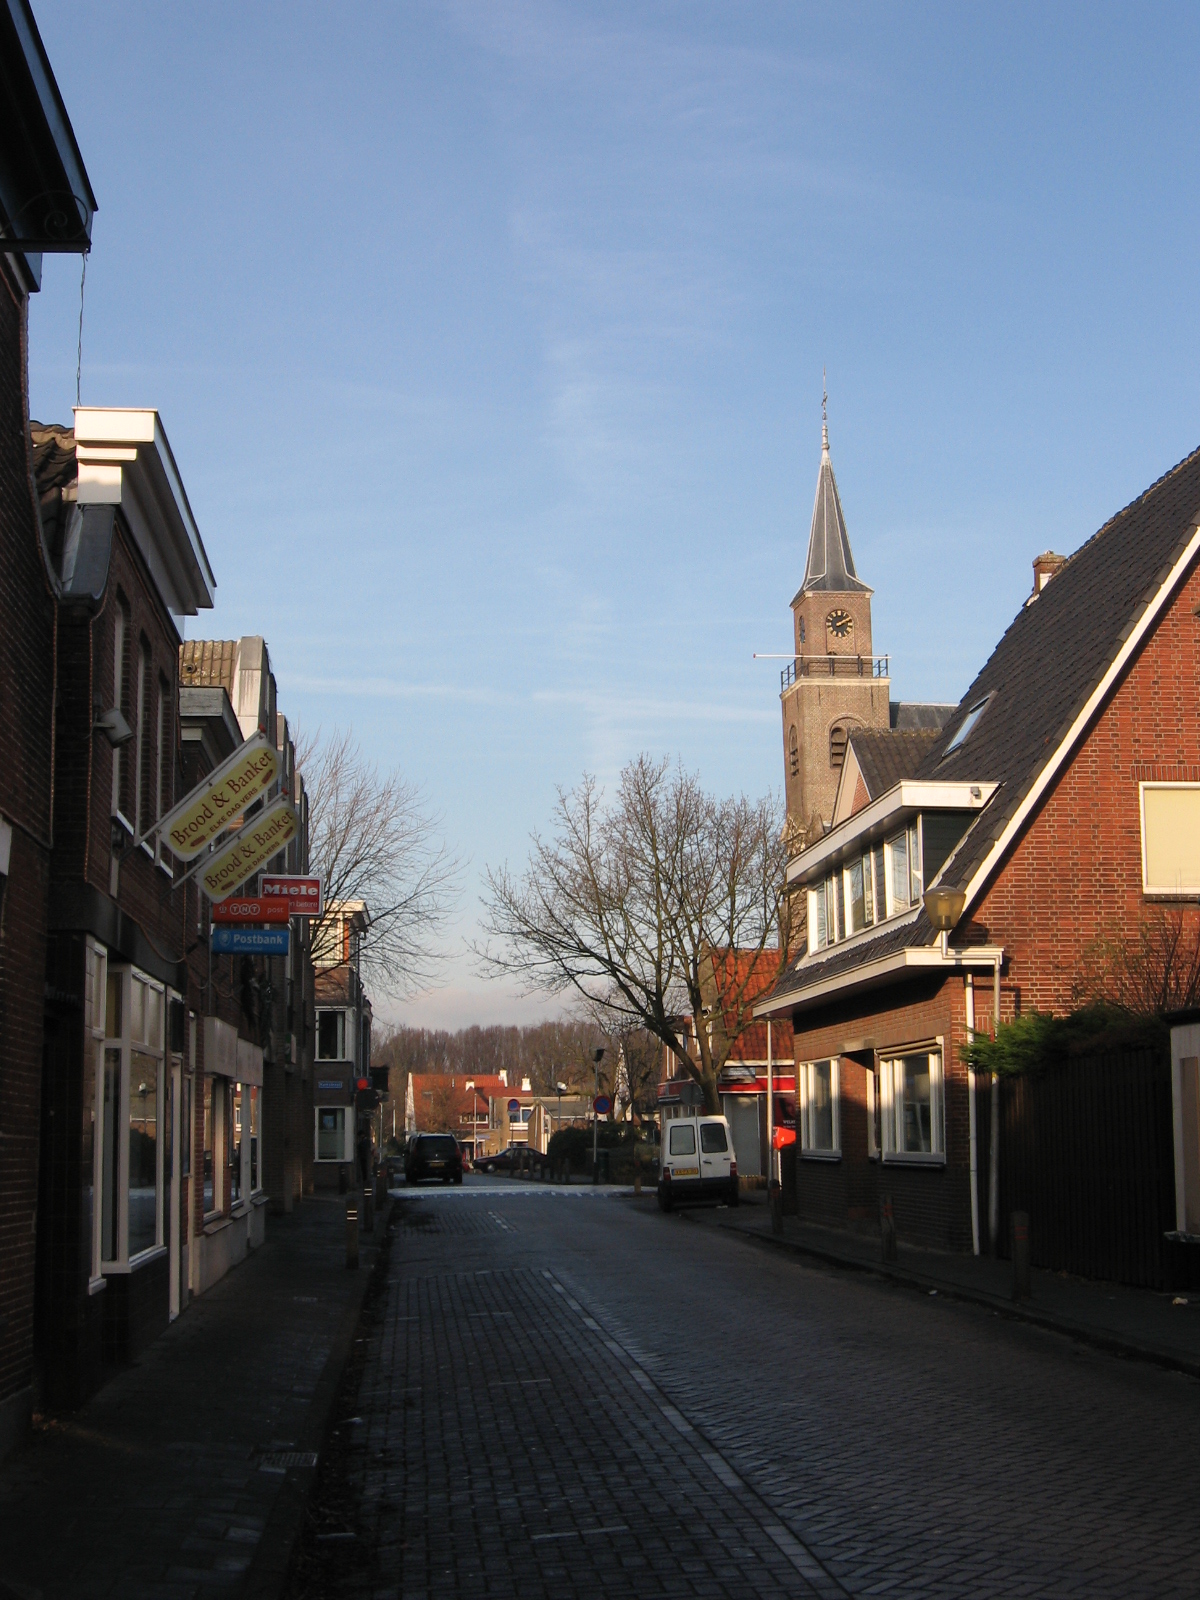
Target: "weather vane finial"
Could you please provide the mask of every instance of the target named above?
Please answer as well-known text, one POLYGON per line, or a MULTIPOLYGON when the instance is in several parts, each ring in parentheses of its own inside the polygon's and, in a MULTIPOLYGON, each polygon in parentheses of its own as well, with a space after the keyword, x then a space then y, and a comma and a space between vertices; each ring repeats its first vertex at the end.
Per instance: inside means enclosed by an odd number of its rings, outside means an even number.
POLYGON ((826 372, 823 366, 822 428, 822 447, 824 452, 828 452, 829 446, 827 420, 827 395, 826 372))

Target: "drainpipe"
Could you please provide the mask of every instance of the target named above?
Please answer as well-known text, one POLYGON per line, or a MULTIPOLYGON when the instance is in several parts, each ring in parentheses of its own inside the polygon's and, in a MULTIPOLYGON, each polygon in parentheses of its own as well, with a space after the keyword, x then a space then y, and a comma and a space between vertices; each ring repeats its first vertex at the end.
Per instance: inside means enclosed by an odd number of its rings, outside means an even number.
MULTIPOLYGON (((980 1247, 978 1186, 978 1162, 976 1076, 973 1068, 968 1066, 969 1097, 969 1130, 971 1219, 973 1254, 979 1257, 980 1247)), ((966 1023, 969 1041, 974 1038, 975 1024, 973 973, 967 972, 965 976, 965 999, 966 1023)))
MULTIPOLYGON (((991 1253, 994 1258, 997 1254, 999 1227, 999 1081, 998 1074, 992 1073, 991 1078, 991 1100, 989 1170, 989 1233, 991 1253)), ((998 1037, 1000 1021, 1000 972, 1001 956, 997 955, 994 962, 994 1037, 998 1037)))

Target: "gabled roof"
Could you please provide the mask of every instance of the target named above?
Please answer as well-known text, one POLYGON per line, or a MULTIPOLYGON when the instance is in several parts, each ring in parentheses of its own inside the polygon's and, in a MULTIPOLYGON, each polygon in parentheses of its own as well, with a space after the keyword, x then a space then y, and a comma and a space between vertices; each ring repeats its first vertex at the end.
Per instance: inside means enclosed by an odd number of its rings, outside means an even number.
POLYGON ((793 606, 805 592, 816 591, 870 593, 870 589, 857 576, 829 450, 827 425, 822 426, 822 449, 804 579, 793 606))
MULTIPOLYGON (((1150 633, 1200 553, 1200 449, 1172 469, 1092 536, 1030 603, 1023 605, 909 782, 997 787, 940 872, 938 883, 967 893, 963 927, 972 907, 1150 633), (954 748, 957 735, 975 714, 969 734, 954 748)), ((932 945, 937 938, 923 909, 909 922, 886 924, 876 933, 812 958, 800 953, 776 985, 775 999, 801 998, 843 974, 848 987, 865 967, 903 951, 932 945)), ((789 877, 803 866, 803 855, 793 864, 789 877)))
POLYGON ((870 799, 876 799, 903 779, 914 776, 934 745, 941 742, 940 730, 878 730, 856 729, 851 732, 850 739, 858 765, 870 799))

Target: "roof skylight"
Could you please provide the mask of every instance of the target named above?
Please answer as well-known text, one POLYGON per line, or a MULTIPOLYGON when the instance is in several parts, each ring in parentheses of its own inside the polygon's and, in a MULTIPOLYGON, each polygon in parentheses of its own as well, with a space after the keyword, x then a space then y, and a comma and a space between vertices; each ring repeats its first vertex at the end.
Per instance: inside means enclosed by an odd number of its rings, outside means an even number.
POLYGON ((992 696, 988 695, 974 704, 968 711, 961 725, 944 751, 942 759, 948 756, 964 744, 978 722, 992 696))

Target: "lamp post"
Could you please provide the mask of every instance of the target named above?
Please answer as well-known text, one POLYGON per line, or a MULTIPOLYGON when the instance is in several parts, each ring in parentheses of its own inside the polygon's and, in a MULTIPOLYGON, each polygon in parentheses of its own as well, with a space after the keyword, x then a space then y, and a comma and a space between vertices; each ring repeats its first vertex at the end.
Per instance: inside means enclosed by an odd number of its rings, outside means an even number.
POLYGON ((561 1102, 563 1094, 568 1092, 568 1086, 561 1081, 557 1081, 555 1085, 555 1091, 558 1098, 558 1108, 556 1130, 561 1128, 561 1102))
POLYGON ((599 1095, 599 1065, 605 1054, 605 1047, 599 1047, 594 1052, 595 1092, 592 1111, 593 1129, 593 1169, 592 1180, 594 1185, 598 1185, 598 1124, 595 1100, 599 1095))

